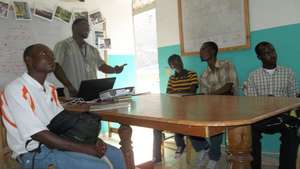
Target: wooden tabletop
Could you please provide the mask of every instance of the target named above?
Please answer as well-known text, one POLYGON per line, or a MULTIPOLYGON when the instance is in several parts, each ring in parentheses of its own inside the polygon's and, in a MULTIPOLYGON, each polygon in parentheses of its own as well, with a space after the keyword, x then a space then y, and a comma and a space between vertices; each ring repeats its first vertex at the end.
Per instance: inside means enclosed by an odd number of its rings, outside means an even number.
POLYGON ((265 119, 300 106, 300 99, 296 98, 278 97, 257 97, 235 96, 207 96, 201 95, 180 97, 172 95, 158 94, 149 94, 133 97, 129 103, 129 108, 122 108, 97 112, 104 120, 109 120, 118 119, 115 121, 120 122, 132 121, 140 120, 146 123, 147 121, 189 125, 196 126, 232 126, 252 124, 263 119, 265 119), (126 119, 125 121, 119 118, 126 119))

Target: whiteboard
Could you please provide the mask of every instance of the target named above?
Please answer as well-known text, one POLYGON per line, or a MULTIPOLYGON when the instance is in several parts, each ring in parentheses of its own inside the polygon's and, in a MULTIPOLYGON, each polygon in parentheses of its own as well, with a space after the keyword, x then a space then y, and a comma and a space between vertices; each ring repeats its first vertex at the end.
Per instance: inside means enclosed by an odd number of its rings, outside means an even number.
MULTIPOLYGON (((14 13, 10 9, 9 13, 8 18, 0 18, 0 79, 0 88, 2 88, 8 83, 24 73, 26 69, 23 59, 23 52, 25 48, 32 44, 39 43, 44 44, 53 49, 55 44, 60 41, 71 36, 72 35, 71 26, 72 22, 66 23, 56 19, 49 21, 32 15, 32 20, 15 20, 14 13)), ((56 79, 53 74, 50 74, 48 80, 58 86, 62 86, 56 79)), ((87 41, 91 41, 93 35, 90 35, 87 41)))
POLYGON ((217 43, 221 51, 231 50, 250 47, 249 26, 249 15, 248 0, 178 0, 178 12, 180 36, 181 54, 184 55, 199 55, 199 51, 202 43, 209 41, 213 41, 217 43))

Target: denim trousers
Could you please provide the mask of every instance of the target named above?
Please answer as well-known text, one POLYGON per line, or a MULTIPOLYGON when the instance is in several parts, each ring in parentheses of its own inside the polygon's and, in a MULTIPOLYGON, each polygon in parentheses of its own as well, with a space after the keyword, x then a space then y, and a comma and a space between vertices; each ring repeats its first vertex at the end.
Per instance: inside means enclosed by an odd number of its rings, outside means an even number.
MULTIPOLYGON (((217 161, 220 159, 221 155, 221 147, 223 136, 223 134, 218 134, 220 135, 212 136, 209 138, 208 139, 201 137, 190 136, 191 141, 192 145, 196 152, 210 148, 208 154, 210 159, 213 160, 217 161)), ((156 161, 160 161, 161 159, 161 152, 160 152, 162 137, 162 133, 160 130, 154 129, 153 132, 154 136, 153 145, 153 157, 156 161)))
POLYGON ((217 161, 220 159, 221 155, 221 145, 223 137, 223 134, 219 134, 219 135, 212 136, 207 139, 202 137, 197 137, 191 136, 191 141, 192 145, 196 152, 198 152, 202 150, 205 150, 209 148, 209 153, 208 151, 209 159, 212 160, 217 161))
POLYGON ((280 146, 279 169, 296 169, 296 162, 299 142, 299 138, 297 136, 297 128, 289 127, 286 126, 286 124, 280 122, 277 117, 273 117, 259 122, 252 125, 252 154, 253 160, 251 163, 253 169, 261 169, 262 167, 262 157, 261 153, 262 149, 261 140, 263 132, 264 133, 270 134, 279 133, 281 134, 280 140, 281 142, 280 146))
MULTIPOLYGON (((114 169, 124 169, 126 168, 124 159, 123 154, 120 150, 110 145, 107 145, 107 150, 105 154, 105 158, 99 158, 85 154, 67 151, 62 151, 55 149, 49 149, 43 145, 41 147, 41 152, 36 153, 34 163, 34 169, 47 169, 49 165, 53 164, 56 169, 112 169, 111 166, 112 165, 114 169), (104 159, 106 158, 110 161, 108 162, 104 159)), ((33 157, 34 153, 29 152, 20 156, 18 159, 22 169, 31 169, 32 165, 33 157)))

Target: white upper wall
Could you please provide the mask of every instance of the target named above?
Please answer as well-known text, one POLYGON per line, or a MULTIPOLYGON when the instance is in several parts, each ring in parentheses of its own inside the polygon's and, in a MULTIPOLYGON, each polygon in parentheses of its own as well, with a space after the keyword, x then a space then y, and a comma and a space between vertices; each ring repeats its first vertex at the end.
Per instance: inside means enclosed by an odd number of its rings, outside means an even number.
MULTIPOLYGON (((299 23, 300 21, 300 0, 249 0, 250 20, 250 30, 253 31, 275 27, 292 24, 299 23)), ((158 42, 158 46, 160 47, 179 44, 179 37, 178 14, 177 0, 157 0, 156 4, 157 12, 157 22, 158 42)))
POLYGON ((102 13, 106 20, 107 25, 106 26, 107 31, 107 35, 111 40, 112 49, 109 50, 109 55, 119 55, 117 54, 126 55, 134 55, 135 51, 134 42, 133 19, 132 14, 132 0, 85 0, 88 4, 87 6, 91 11, 94 10, 99 9, 102 13))
MULTIPOLYGON (((77 9, 81 9, 86 10, 90 12, 97 10, 101 11, 103 16, 106 20, 106 25, 107 35, 111 40, 111 45, 112 49, 109 49, 108 52, 109 55, 119 55, 117 54, 126 55, 132 55, 135 53, 134 42, 133 26, 132 7, 132 0, 85 0, 85 2, 77 2, 74 0, 65 0, 67 1, 61 0, 23 0, 28 2, 30 6, 34 6, 34 3, 38 1, 44 1, 49 2, 55 5, 59 5, 69 10, 77 9)), ((93 32, 91 32, 89 36, 93 36, 93 32)))

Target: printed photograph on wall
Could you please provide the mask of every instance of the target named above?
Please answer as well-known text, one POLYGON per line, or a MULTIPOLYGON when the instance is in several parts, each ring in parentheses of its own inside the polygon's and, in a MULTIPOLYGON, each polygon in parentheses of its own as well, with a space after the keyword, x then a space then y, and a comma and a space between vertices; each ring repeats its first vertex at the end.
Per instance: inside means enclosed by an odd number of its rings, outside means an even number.
POLYGON ((77 11, 73 11, 74 20, 78 18, 84 18, 88 19, 88 12, 87 11, 77 12, 79 11, 75 12, 77 11))
POLYGON ((0 0, 0 17, 2 17, 7 18, 8 16, 9 7, 9 3, 4 1, 2 1, 0 0))
POLYGON ((13 6, 16 19, 17 20, 28 20, 32 19, 30 7, 29 7, 27 2, 19 1, 13 1, 13 6))
POLYGON ((45 19, 49 21, 52 21, 53 19, 54 10, 53 6, 52 9, 50 5, 49 7, 49 4, 37 3, 35 5, 34 15, 40 18, 45 19))
POLYGON ((94 37, 95 35, 95 45, 96 45, 98 49, 103 49, 104 47, 104 39, 103 41, 104 37, 104 32, 100 31, 96 31, 93 33, 95 33, 94 37))
POLYGON ((95 11, 97 12, 92 12, 89 16, 91 21, 93 25, 103 22, 103 18, 101 12, 99 11, 95 11))
POLYGON ((72 16, 72 12, 68 11, 68 10, 63 8, 59 6, 58 5, 55 12, 55 16, 56 18, 65 22, 68 23, 70 22, 72 16))
POLYGON ((104 38, 104 48, 106 49, 110 49, 111 47, 111 39, 110 38, 106 38, 105 40, 104 38))

